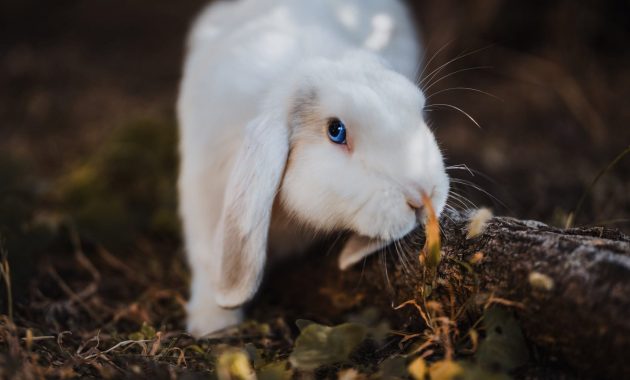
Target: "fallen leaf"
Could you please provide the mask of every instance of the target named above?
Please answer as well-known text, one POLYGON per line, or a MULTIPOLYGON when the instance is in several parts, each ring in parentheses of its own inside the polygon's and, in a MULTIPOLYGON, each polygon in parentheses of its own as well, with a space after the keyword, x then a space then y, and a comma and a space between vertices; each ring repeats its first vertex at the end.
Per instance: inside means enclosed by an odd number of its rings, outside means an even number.
POLYGON ((510 311, 500 307, 491 307, 484 312, 483 321, 483 325, 486 332, 486 337, 481 341, 476 356, 477 362, 488 368, 500 368, 507 371, 517 368, 525 364, 529 359, 529 353, 522 333, 518 323, 510 311))
POLYGON ((271 363, 264 366, 257 372, 257 380, 290 380, 293 375, 293 371, 290 367, 289 369, 286 361, 281 361, 279 362, 271 363))
POLYGON ((255 369, 258 369, 262 367, 266 364, 265 361, 262 356, 263 352, 263 350, 257 348, 252 342, 245 344, 244 348, 248 355, 255 369))
POLYGON ((301 331, 305 329, 308 326, 315 323, 315 322, 309 320, 303 319, 297 319, 295 323, 299 330, 301 331))
POLYGON ((256 376, 250 364, 247 354, 240 350, 230 350, 221 354, 217 360, 216 371, 219 380, 255 380, 256 376))
POLYGON ((461 375, 465 370, 457 363, 450 360, 441 360, 443 361, 433 362, 429 368, 430 380, 452 380, 461 375))
POLYGON ((425 361, 422 357, 418 357, 410 363, 407 368, 409 373, 414 380, 424 380, 428 372, 427 365, 425 361))
POLYGON ((361 325, 348 323, 332 327, 311 323, 304 328, 296 340, 294 350, 290 357, 290 362, 293 366, 302 370, 313 370, 321 366, 346 361, 352 352, 364 339, 367 333, 367 328, 361 325))

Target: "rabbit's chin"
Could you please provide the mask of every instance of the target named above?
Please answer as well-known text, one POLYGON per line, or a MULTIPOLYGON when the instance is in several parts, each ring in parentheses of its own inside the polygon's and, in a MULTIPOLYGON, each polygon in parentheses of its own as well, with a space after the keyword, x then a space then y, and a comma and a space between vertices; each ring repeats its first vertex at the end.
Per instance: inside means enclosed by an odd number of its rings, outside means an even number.
MULTIPOLYGON (((397 197, 384 195, 380 197, 374 197, 372 201, 365 204, 357 214, 352 218, 349 229, 363 236, 390 242, 402 239, 426 221, 424 215, 419 219, 415 212, 411 210, 404 200, 397 197)), ((432 202, 438 217, 445 206, 446 200, 438 194, 432 197, 432 202)))
POLYGON ((394 194, 390 195, 386 190, 376 196, 362 207, 356 215, 353 215, 350 221, 350 229, 355 232, 367 237, 390 241, 397 240, 403 237, 412 231, 418 225, 416 215, 406 203, 402 195, 394 194))

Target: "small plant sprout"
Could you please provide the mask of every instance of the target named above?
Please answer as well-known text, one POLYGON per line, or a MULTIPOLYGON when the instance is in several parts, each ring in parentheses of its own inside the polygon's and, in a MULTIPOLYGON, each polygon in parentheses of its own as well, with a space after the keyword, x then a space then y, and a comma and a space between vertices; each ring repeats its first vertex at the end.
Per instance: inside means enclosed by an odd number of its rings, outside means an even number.
POLYGON ((424 263, 431 272, 435 272, 441 260, 441 243, 439 223, 431 201, 427 194, 423 192, 422 199, 427 215, 427 220, 425 228, 426 240, 423 252, 425 258, 424 263))

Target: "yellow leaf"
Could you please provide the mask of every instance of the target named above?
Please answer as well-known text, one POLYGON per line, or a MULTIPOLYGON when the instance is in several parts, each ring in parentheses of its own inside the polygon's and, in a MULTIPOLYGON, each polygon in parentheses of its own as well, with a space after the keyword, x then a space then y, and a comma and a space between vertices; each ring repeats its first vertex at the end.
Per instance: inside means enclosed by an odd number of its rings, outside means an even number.
POLYGON ((250 364, 248 357, 243 351, 232 350, 223 353, 218 357, 216 370, 219 380, 255 380, 256 376, 250 364))
POLYGON ((463 368, 457 363, 450 360, 444 360, 433 363, 429 368, 429 372, 431 380, 453 380, 459 375, 463 373, 463 368))
POLYGON ((424 380, 426 376, 427 372, 427 367, 426 363, 422 357, 418 357, 408 365, 408 371, 411 376, 414 380, 424 380))

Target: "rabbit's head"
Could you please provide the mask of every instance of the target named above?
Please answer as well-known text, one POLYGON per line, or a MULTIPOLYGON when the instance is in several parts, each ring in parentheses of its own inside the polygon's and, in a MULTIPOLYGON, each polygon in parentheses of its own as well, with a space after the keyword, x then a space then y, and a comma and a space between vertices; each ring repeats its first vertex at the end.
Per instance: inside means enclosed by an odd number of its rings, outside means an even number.
POLYGON ((429 194, 437 214, 445 207, 449 184, 440 151, 433 135, 423 119, 424 96, 414 84, 404 77, 388 69, 378 59, 362 54, 352 54, 339 60, 315 60, 296 70, 296 75, 273 91, 260 116, 249 124, 228 184, 221 223, 222 261, 218 303, 226 307, 239 305, 251 297, 258 286, 264 266, 268 232, 273 204, 278 204, 295 220, 321 232, 347 230, 353 233, 342 254, 346 259, 344 266, 393 240, 401 238, 424 220, 421 193, 429 194))

